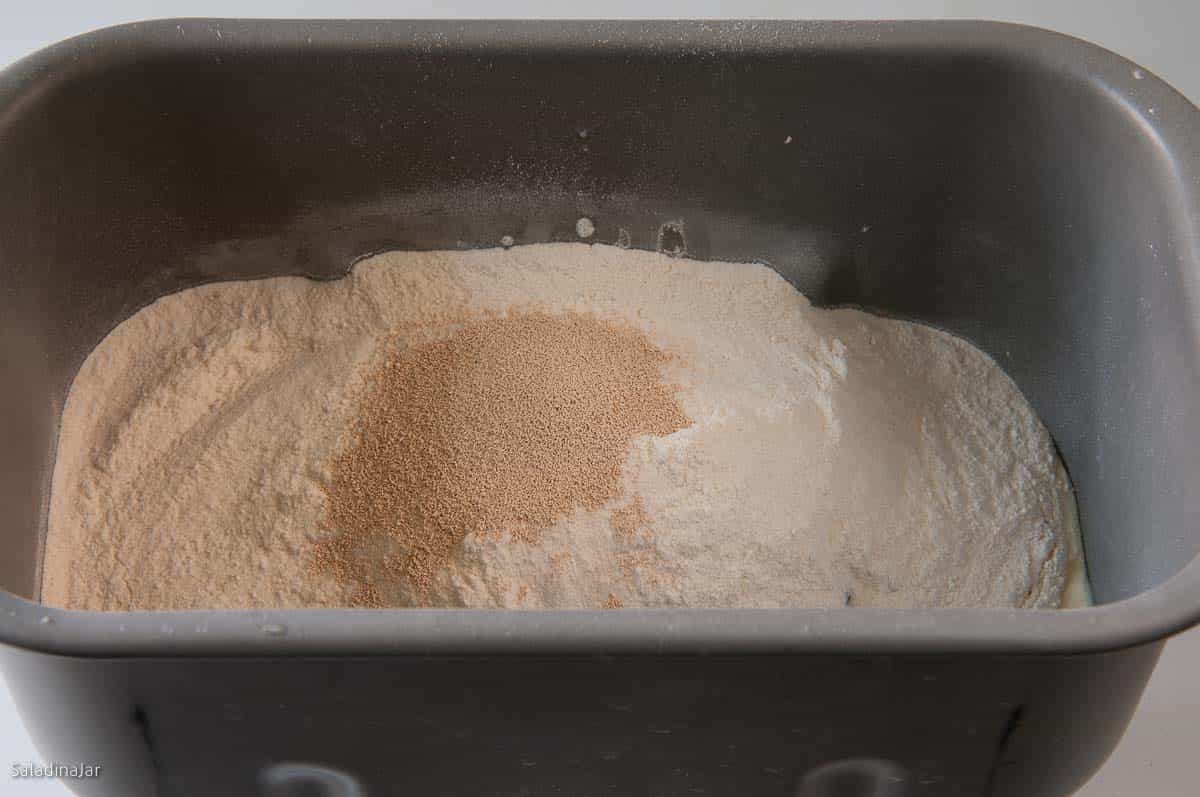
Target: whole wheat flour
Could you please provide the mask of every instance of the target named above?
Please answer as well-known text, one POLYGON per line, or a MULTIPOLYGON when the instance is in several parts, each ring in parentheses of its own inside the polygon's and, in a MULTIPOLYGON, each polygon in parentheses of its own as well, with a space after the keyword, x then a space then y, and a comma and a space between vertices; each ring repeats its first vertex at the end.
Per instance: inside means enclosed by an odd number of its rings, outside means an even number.
POLYGON ((358 605, 565 608, 835 606, 1073 606, 1087 601, 1072 492, 1043 426, 999 366, 966 342, 935 329, 847 309, 819 310, 766 266, 700 262, 598 245, 550 244, 479 251, 384 254, 359 263, 346 278, 326 283, 294 278, 211 284, 162 298, 118 326, 91 354, 75 379, 65 408, 53 481, 42 595, 49 605, 89 609, 285 607, 358 605))

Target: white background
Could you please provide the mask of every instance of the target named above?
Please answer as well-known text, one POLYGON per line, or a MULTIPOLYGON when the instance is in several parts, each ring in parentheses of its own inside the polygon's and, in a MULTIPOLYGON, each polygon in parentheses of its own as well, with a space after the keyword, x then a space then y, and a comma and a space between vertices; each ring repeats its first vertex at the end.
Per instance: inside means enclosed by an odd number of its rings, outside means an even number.
MULTIPOLYGON (((1200 104, 1200 53, 1196 52, 1200 23, 1200 3, 1195 0, 1147 0, 1116 3, 1079 0, 929 0, 810 2, 692 0, 683 3, 660 0, 609 0, 572 6, 535 0, 512 2, 483 0, 434 3, 367 1, 326 2, 293 0, 159 0, 40 0, 21 2, 0 0, 0 66, 60 39, 103 26, 140 19, 176 16, 244 17, 527 17, 656 18, 693 17, 856 18, 971 18, 996 19, 1038 25, 1085 38, 1116 51, 1152 70, 1200 104)), ((1183 797, 1197 794, 1194 760, 1200 753, 1200 629, 1170 641, 1127 734, 1106 766, 1076 797, 1183 797)), ((65 797, 70 793, 56 781, 9 779, 12 762, 40 762, 5 689, 0 683, 0 795, 7 797, 65 797)))

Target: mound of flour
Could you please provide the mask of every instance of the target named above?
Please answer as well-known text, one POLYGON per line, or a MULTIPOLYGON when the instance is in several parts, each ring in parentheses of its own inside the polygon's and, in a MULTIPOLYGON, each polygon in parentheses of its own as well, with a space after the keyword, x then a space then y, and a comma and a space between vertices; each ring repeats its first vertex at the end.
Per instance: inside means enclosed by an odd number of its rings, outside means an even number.
MULTIPOLYGON (((1087 601, 1072 493, 1046 431, 1009 378, 985 355, 957 337, 929 328, 848 309, 819 310, 765 266, 698 262, 598 245, 550 244, 494 250, 384 254, 359 263, 345 279, 321 283, 295 278, 212 284, 164 297, 119 325, 91 354, 75 379, 65 408, 53 481, 42 595, 49 605, 91 609, 283 607, 352 605, 421 605, 519 608, 865 606, 977 606, 1054 607, 1087 601), (408 582, 404 567, 349 568, 320 556, 353 517, 357 557, 401 562, 420 541, 421 502, 387 499, 385 467, 382 482, 362 485, 351 515, 330 510, 348 452, 375 444, 361 438, 364 404, 383 367, 408 368, 406 357, 527 349, 491 345, 486 319, 525 319, 492 326, 602 325, 630 346, 651 352, 678 418, 627 438, 601 489, 574 503, 541 501, 536 480, 513 495, 552 510, 536 515, 537 527, 467 534, 423 561, 419 590, 408 582), (410 518, 370 524, 371 507, 404 507, 410 518), (453 343, 464 328, 472 335, 470 347, 453 343)), ((436 494, 440 468, 433 459, 417 483, 436 494)), ((407 451, 425 450, 394 428, 389 443, 407 451)), ((438 431, 444 451, 456 451, 453 434, 438 431)), ((568 497, 570 479, 546 479, 568 497)), ((441 430, 438 419, 422 412, 423 425, 441 430)))

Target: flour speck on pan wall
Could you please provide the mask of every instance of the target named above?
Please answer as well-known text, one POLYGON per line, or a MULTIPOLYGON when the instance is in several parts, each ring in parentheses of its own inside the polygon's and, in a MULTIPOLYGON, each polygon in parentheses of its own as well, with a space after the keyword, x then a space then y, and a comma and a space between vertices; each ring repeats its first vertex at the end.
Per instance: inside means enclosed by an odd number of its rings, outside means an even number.
MULTIPOLYGON (((342 281, 320 282, 290 277, 206 285, 164 297, 119 325, 87 358, 67 398, 52 491, 42 599, 51 605, 92 610, 394 605, 536 608, 856 606, 1072 606, 1087 602, 1073 498, 1047 432, 1009 378, 985 354, 947 332, 849 309, 819 310, 766 266, 699 262, 601 245, 543 244, 488 251, 387 253, 362 262, 342 281), (482 490, 469 502, 478 524, 503 515, 512 521, 507 533, 468 533, 431 559, 419 584, 407 562, 433 544, 422 502, 408 502, 408 516, 355 529, 354 546, 327 556, 339 536, 336 487, 349 454, 375 440, 361 420, 382 368, 403 368, 430 352, 453 353, 463 376, 442 380, 446 395, 487 403, 490 391, 520 389, 530 411, 547 413, 563 397, 520 368, 536 340, 511 349, 462 345, 463 330, 501 330, 539 318, 552 327, 569 318, 590 352, 643 351, 663 392, 654 411, 679 411, 668 424, 645 428, 595 413, 596 422, 625 430, 616 459, 611 444, 579 467, 582 480, 604 471, 603 488, 541 505, 553 510, 513 521, 482 490), (475 352, 518 352, 515 381, 490 378, 475 352)), ((469 439, 482 431, 469 419, 429 427, 449 459, 412 483, 439 496, 441 473, 455 475, 458 428, 469 439)), ((605 400, 604 369, 576 369, 580 402, 605 400)), ((361 485, 359 510, 389 489, 387 479, 361 485)), ((537 497, 540 483, 525 470, 520 495, 537 497)))

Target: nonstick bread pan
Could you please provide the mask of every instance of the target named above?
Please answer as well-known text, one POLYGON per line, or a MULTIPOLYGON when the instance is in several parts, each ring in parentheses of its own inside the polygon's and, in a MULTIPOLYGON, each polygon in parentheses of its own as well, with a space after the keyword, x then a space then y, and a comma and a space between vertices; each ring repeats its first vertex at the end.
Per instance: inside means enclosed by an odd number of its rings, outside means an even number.
POLYGON ((1043 30, 984 22, 341 22, 182 19, 133 24, 81 36, 34 54, 0 72, 0 667, 47 763, 100 765, 99 777, 67 779, 80 795, 476 795, 1064 796, 1084 782, 1116 745, 1168 636, 1200 620, 1200 336, 1200 111, 1152 74, 1103 49, 1043 30), (292 274, 336 278, 362 255, 389 249, 448 249, 573 239, 581 215, 595 221, 595 241, 669 250, 690 258, 767 262, 820 305, 853 304, 952 330, 989 352, 1018 383, 1053 434, 1077 490, 1095 607, 1072 611, 807 609, 562 611, 336 610, 99 613, 55 610, 39 605, 39 558, 57 422, 74 370, 112 327, 160 295, 210 281, 292 274))

